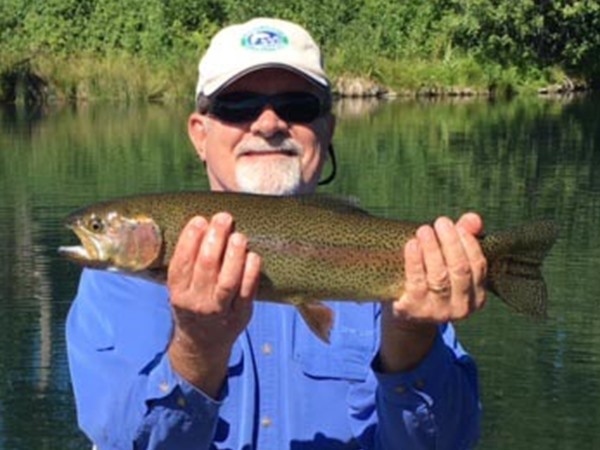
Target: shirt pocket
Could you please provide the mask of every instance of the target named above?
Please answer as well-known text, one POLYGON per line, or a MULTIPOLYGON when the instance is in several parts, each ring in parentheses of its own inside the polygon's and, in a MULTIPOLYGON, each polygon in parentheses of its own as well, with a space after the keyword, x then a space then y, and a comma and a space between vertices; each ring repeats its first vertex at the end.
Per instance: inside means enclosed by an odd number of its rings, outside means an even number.
POLYGON ((330 338, 330 344, 324 343, 311 332, 299 314, 296 315, 293 328, 292 358, 300 365, 305 375, 314 378, 343 379, 353 381, 363 381, 367 376, 376 348, 378 337, 378 324, 377 318, 379 305, 372 303, 366 303, 360 304, 348 302, 335 302, 331 301, 326 304, 334 310, 334 323, 330 338))

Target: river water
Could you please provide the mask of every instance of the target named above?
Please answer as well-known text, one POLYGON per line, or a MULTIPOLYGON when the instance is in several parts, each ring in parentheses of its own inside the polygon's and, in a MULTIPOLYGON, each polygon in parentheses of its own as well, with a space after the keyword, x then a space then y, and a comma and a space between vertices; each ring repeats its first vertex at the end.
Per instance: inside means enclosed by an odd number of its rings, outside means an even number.
MULTIPOLYGON (((519 99, 508 102, 477 100, 446 102, 407 101, 336 104, 339 119, 335 143, 339 167, 338 179, 325 191, 357 198, 366 209, 383 216, 422 221, 444 214, 454 217, 469 209, 482 213, 488 230, 504 228, 534 219, 554 219, 561 227, 561 236, 546 262, 544 270, 550 295, 549 320, 538 322, 513 314, 493 296, 484 310, 458 326, 462 342, 477 359, 480 372, 484 419, 480 449, 600 449, 600 275, 600 98, 586 97, 564 99, 519 99)), ((65 353, 64 332, 65 317, 76 288, 79 269, 56 257, 56 247, 74 240, 60 222, 68 212, 89 202, 130 193, 207 188, 203 169, 186 138, 185 123, 190 106, 167 107, 159 105, 129 106, 104 104, 38 110, 0 108, 0 449, 13 450, 90 448, 77 427, 65 353)))

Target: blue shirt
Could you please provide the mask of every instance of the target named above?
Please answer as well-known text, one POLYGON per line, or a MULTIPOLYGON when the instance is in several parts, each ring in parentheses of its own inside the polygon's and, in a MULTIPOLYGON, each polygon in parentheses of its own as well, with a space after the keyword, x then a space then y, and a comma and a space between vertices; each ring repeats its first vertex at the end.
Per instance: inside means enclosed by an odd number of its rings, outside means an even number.
POLYGON ((457 341, 452 325, 442 326, 432 350, 415 370, 396 374, 378 373, 376 360, 380 336, 380 307, 378 303, 328 302, 336 314, 329 346, 313 336, 294 307, 256 301, 251 322, 235 343, 230 359, 227 379, 217 399, 212 399, 180 377, 172 368, 166 351, 171 336, 173 324, 167 289, 162 285, 118 274, 85 269, 67 321, 68 355, 80 426, 100 450, 119 449, 167 449, 171 450, 204 449, 259 450, 358 449, 463 449, 473 447, 479 434, 480 409, 476 366, 457 341))

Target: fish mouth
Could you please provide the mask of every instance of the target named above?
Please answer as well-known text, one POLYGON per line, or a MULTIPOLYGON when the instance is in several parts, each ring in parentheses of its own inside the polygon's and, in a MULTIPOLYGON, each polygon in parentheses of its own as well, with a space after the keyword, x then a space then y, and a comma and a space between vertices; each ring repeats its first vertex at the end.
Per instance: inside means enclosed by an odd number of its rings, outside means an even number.
POLYGON ((107 261, 108 257, 98 237, 76 223, 66 225, 67 228, 74 232, 80 241, 81 245, 67 246, 59 246, 58 253, 62 256, 72 261, 88 267, 104 268, 109 265, 107 261))

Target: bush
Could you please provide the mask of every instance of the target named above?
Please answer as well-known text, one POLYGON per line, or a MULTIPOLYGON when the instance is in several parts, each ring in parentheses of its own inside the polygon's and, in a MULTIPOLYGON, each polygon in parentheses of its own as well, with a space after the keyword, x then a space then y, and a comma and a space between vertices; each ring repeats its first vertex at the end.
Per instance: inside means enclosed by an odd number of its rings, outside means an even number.
POLYGON ((295 21, 305 26, 321 44, 328 57, 332 73, 368 76, 393 87, 414 89, 424 85, 451 85, 471 83, 476 87, 509 86, 514 90, 527 86, 540 86, 567 75, 600 84, 600 6, 596 0, 521 1, 499 0, 434 0, 426 1, 370 0, 270 1, 199 0, 194 2, 178 0, 4 0, 0 4, 0 99, 12 99, 17 84, 31 75, 61 85, 75 86, 64 90, 78 93, 85 84, 92 97, 106 95, 103 89, 94 90, 96 72, 115 70, 106 77, 116 80, 123 75, 131 91, 125 98, 152 97, 178 97, 182 81, 186 87, 194 82, 196 61, 212 36, 223 25, 259 16, 273 16, 295 21), (81 58, 85 64, 79 71, 65 65, 76 63, 81 58), (65 64, 62 72, 57 64, 65 64))

